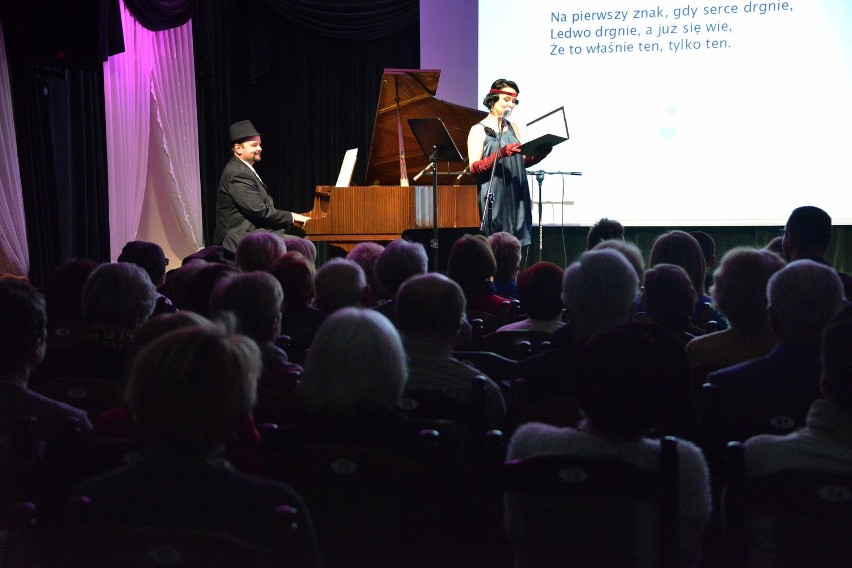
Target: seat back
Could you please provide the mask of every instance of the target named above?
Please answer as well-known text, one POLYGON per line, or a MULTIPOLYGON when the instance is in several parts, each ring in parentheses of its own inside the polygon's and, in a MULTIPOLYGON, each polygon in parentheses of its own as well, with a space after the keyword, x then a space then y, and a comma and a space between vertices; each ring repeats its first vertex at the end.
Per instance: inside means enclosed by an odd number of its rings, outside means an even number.
POLYGON ((26 565, 61 566, 67 568, 100 568, 119 566, 125 568, 188 567, 276 567, 292 565, 310 565, 303 558, 296 558, 294 543, 304 529, 298 525, 298 510, 288 504, 276 507, 272 516, 274 529, 282 537, 264 546, 245 541, 228 534, 216 531, 99 524, 90 522, 86 518, 89 500, 84 497, 74 500, 71 506, 68 521, 60 526, 39 527, 40 520, 34 507, 19 509, 30 513, 29 518, 15 527, 15 536, 36 547, 33 551, 16 550, 18 558, 30 560, 26 565))
POLYGON ((524 330, 514 330, 512 331, 498 331, 485 335, 481 339, 479 349, 492 352, 514 360, 519 360, 550 348, 551 332, 524 330))
POLYGON ((414 454, 404 455, 378 447, 316 443, 309 438, 306 442, 286 430, 265 425, 262 432, 263 475, 287 482, 302 496, 312 516, 325 560, 329 566, 416 566, 421 560, 437 554, 448 544, 447 537, 452 535, 453 518, 446 510, 452 499, 445 489, 446 480, 441 469, 440 434, 435 430, 421 431, 414 454))
POLYGON ((32 387, 32 390, 50 398, 86 411, 92 424, 96 421, 101 414, 108 410, 123 405, 123 385, 120 381, 107 379, 68 377, 57 377, 32 387))
POLYGON ((793 469, 751 478, 746 477, 743 444, 734 441, 727 448, 727 468, 723 502, 724 528, 724 545, 727 561, 732 566, 750 564, 753 552, 770 555, 774 566, 783 567, 805 566, 838 567, 852 565, 852 473, 793 469))
POLYGON ((505 463, 502 472, 502 482, 514 518, 521 519, 525 541, 516 548, 516 562, 521 566, 629 566, 636 557, 636 506, 644 503, 650 508, 657 511, 659 531, 657 541, 660 566, 676 566, 679 552, 677 440, 673 438, 664 438, 661 445, 660 472, 654 472, 640 468, 617 458, 546 455, 536 455, 505 463))

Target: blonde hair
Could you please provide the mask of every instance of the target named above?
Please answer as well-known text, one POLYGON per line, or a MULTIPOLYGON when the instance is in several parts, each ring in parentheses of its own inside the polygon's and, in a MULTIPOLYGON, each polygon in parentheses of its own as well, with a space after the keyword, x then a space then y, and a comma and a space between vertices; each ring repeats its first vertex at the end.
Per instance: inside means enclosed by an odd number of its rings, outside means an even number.
POLYGON ((254 341, 244 335, 229 335, 218 325, 184 327, 168 333, 154 340, 138 353, 132 364, 125 395, 129 407, 149 443, 155 446, 208 453, 217 448, 232 431, 239 418, 251 411, 256 400, 256 387, 261 368, 260 352, 254 341))

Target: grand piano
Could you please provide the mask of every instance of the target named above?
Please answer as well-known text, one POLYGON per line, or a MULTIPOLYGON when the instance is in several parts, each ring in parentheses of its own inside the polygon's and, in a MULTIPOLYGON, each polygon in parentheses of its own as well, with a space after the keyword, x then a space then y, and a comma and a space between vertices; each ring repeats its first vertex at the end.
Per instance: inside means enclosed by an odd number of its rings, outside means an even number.
MULTIPOLYGON (((348 250, 361 241, 392 241, 411 229, 434 229, 433 172, 421 173, 430 163, 429 157, 425 155, 408 123, 409 118, 441 118, 461 155, 466 158, 466 140, 470 127, 481 120, 487 113, 439 100, 435 96, 440 75, 438 70, 386 69, 383 74, 367 168, 366 185, 342 187, 320 186, 316 187, 313 209, 305 214, 312 218, 303 228, 311 241, 324 241, 348 250)), ((437 214, 439 228, 478 228, 480 224, 476 187, 470 174, 460 175, 467 162, 438 162, 437 214)))

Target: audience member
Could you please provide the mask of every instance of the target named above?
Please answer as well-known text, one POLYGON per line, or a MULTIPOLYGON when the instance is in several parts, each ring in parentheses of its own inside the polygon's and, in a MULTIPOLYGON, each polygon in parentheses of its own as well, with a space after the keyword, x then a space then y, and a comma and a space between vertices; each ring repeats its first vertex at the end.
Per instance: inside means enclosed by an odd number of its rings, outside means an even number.
POLYGON ((262 409, 265 413, 257 418, 261 421, 277 422, 279 417, 291 411, 289 400, 295 386, 295 379, 301 372, 301 366, 289 362, 287 353, 274 343, 280 334, 284 294, 279 282, 268 272, 256 271, 236 275, 219 283, 211 296, 211 310, 215 317, 227 317, 228 312, 236 317, 236 330, 256 341, 261 353, 262 371, 258 381, 259 391, 258 410, 262 409))
POLYGON ((157 299, 153 314, 168 313, 177 311, 171 299, 158 291, 165 283, 166 268, 170 262, 159 245, 153 242, 141 241, 129 241, 123 248, 117 260, 119 262, 128 262, 136 264, 143 268, 148 274, 158 293, 157 299))
POLYGON ((724 255, 718 269, 714 274, 714 282, 711 292, 716 306, 730 324, 730 328, 704 335, 689 342, 686 348, 692 367, 699 370, 699 380, 709 372, 768 354, 776 345, 778 338, 769 326, 766 289, 769 278, 786 264, 782 259, 770 251, 737 246, 724 255))
POLYGON ((701 248, 705 261, 706 268, 705 283, 705 291, 712 285, 712 268, 717 264, 716 248, 714 239, 707 233, 703 231, 695 230, 688 233, 698 241, 701 248))
POLYGON ((371 290, 370 307, 378 305, 391 298, 392 294, 384 289, 381 285, 374 268, 378 258, 384 249, 384 246, 374 242, 360 242, 346 254, 346 259, 353 261, 361 267, 365 275, 371 290))
POLYGON ((645 272, 645 283, 641 301, 641 307, 652 323, 656 324, 670 331, 684 344, 696 337, 705 333, 704 329, 695 326, 691 319, 694 309, 696 293, 685 270, 679 266, 665 263, 659 263, 645 272))
POLYGON ((34 383, 56 377, 73 377, 107 379, 123 381, 132 350, 134 335, 152 314, 156 302, 157 292, 147 273, 139 266, 132 263, 122 262, 101 264, 91 273, 84 286, 81 306, 84 323, 83 333, 73 342, 48 354, 43 362, 32 375, 34 383))
POLYGON ((304 238, 294 237, 295 238, 287 239, 286 243, 288 251, 299 252, 313 265, 315 265, 317 254, 317 249, 314 243, 304 238))
POLYGON ((52 274, 45 289, 45 295, 48 323, 61 322, 69 324, 82 321, 82 313, 81 308, 83 288, 88 277, 98 265, 95 261, 87 258, 74 258, 60 265, 52 274))
POLYGON ((428 269, 428 260, 425 249, 421 244, 401 239, 397 239, 389 243, 384 249, 376 261, 375 272, 381 286, 390 295, 389 300, 374 308, 392 321, 395 321, 395 297, 401 285, 408 279, 413 276, 426 273, 428 269))
POLYGON ((524 271, 518 280, 518 290, 521 308, 528 318, 502 326, 496 331, 539 331, 551 333, 566 325, 561 321, 562 311, 562 302, 561 295, 563 270, 555 264, 548 262, 537 262, 524 271))
POLYGON ((707 267, 701 247, 698 241, 691 234, 678 230, 674 230, 658 236, 652 247, 649 264, 652 267, 661 263, 675 264, 683 268, 689 276, 696 294, 696 299, 693 320, 701 327, 714 332, 715 328, 722 329, 728 326, 721 317, 711 306, 711 299, 706 295, 705 282, 707 267), (710 322, 715 322, 714 329, 710 328, 710 322))
POLYGON ((532 419, 563 425, 575 425, 578 418, 573 382, 573 367, 578 348, 596 334, 615 326, 629 323, 633 315, 639 280, 634 269, 622 254, 614 250, 586 251, 565 270, 562 283, 562 300, 570 323, 552 334, 552 349, 517 362, 512 372, 512 377, 525 379, 532 419))
POLYGON ((229 279, 243 272, 238 267, 223 263, 193 263, 180 268, 179 272, 186 271, 184 275, 175 281, 175 301, 179 309, 192 311, 209 319, 213 316, 210 307, 210 300, 214 290, 221 281, 229 279))
MULTIPOLYGON (((852 474, 852 352, 849 348, 852 343, 852 310, 848 307, 825 329, 821 346, 822 373, 820 380, 821 397, 811 404, 803 427, 785 436, 759 435, 745 441, 746 475, 751 478, 786 471, 819 471, 852 474)), ((773 523, 771 518, 750 517, 746 524, 749 560, 751 566, 777 566, 777 549, 771 530, 773 523)))
MULTIPOLYGON (((583 345, 576 356, 576 368, 573 378, 575 395, 585 417, 576 428, 560 428, 538 423, 530 423, 520 426, 511 439, 507 459, 512 460, 543 454, 616 457, 648 470, 659 470, 660 440, 646 437, 651 430, 663 430, 689 393, 689 366, 681 345, 667 332, 649 324, 633 324, 626 326, 617 326, 598 334, 583 345)), ((681 566, 696 566, 700 560, 702 535, 711 515, 711 495, 707 465, 700 450, 687 440, 677 440, 681 566)), ((505 524, 514 549, 516 565, 526 567, 531 552, 526 542, 524 501, 522 496, 508 494, 505 503, 505 524)), ((653 531, 643 530, 643 526, 655 526, 656 515, 650 505, 638 505, 636 512, 636 565, 654 565, 658 556, 658 539, 653 531)), ((564 522, 582 523, 584 519, 580 516, 564 522)), ((565 565, 571 565, 571 558, 564 558, 565 565)))
MULTIPOLYGON (((831 265, 826 259, 827 253, 832 234, 832 220, 826 211, 814 206, 803 206, 795 209, 790 215, 783 231, 782 246, 784 254, 788 261, 807 259, 813 260, 822 264, 831 265)), ((847 298, 852 298, 852 276, 838 271, 847 298)))
POLYGON ((587 239, 586 250, 591 250, 599 243, 605 240, 624 240, 624 228, 622 224, 616 220, 611 220, 607 218, 603 218, 591 226, 587 235, 587 239))
POLYGON ((465 234, 452 245, 448 258, 447 267, 447 275, 460 285, 465 294, 467 302, 467 314, 469 319, 488 315, 498 318, 505 317, 506 305, 511 300, 496 293, 492 279, 496 272, 496 260, 486 237, 481 235, 465 234))
POLYGON ((314 330, 322 323, 323 315, 314 305, 315 294, 314 281, 316 270, 315 266, 299 252, 291 251, 275 261, 270 269, 270 273, 278 280, 284 293, 284 300, 282 326, 282 333, 289 335, 294 340, 303 334, 309 333, 312 338, 314 330))
POLYGON ((819 343, 823 329, 845 304, 843 288, 836 271, 825 265, 811 260, 798 260, 790 263, 769 278, 767 288, 769 321, 772 329, 779 338, 779 343, 769 354, 712 372, 708 376, 708 381, 717 386, 717 397, 726 440, 742 440, 759 432, 748 431, 749 417, 763 411, 768 402, 778 403, 789 402, 788 416, 801 423, 810 404, 819 397, 819 343))
POLYGON ((0 347, 4 355, 0 358, 0 439, 5 440, 17 421, 26 416, 34 416, 37 421, 37 432, 39 436, 48 439, 57 439, 67 418, 77 418, 83 431, 89 431, 92 427, 86 412, 40 395, 28 389, 29 378, 33 370, 43 359, 47 348, 46 337, 47 318, 44 298, 31 285, 23 281, 9 278, 0 280, 0 347))
POLYGON ((787 260, 783 250, 783 236, 776 236, 767 243, 764 247, 764 249, 774 253, 780 258, 786 261, 787 260))
POLYGON ((598 242, 591 250, 613 249, 621 253, 628 261, 634 269, 639 279, 640 288, 644 280, 645 265, 642 253, 638 246, 634 243, 618 239, 608 239, 598 242))
MULTIPOLYGON (((402 334, 405 351, 408 358, 409 372, 406 391, 437 391, 456 401, 469 403, 474 376, 486 376, 486 395, 487 429, 502 429, 506 410, 500 387, 479 370, 465 364, 453 357, 453 349, 465 315, 465 297, 459 285, 445 276, 437 273, 428 273, 410 277, 398 290, 395 302, 396 312, 396 323, 402 334)), ((440 419, 452 419, 452 416, 431 416, 440 419)))
POLYGON ((302 499, 283 483, 258 478, 235 471, 216 456, 242 416, 250 414, 255 398, 256 381, 261 367, 259 350, 253 341, 241 335, 229 336, 216 328, 198 326, 179 329, 157 339, 143 349, 134 360, 126 391, 128 404, 144 435, 148 449, 143 459, 103 476, 85 481, 80 485, 80 494, 91 498, 87 519, 112 526, 135 526, 171 529, 216 531, 262 546, 271 546, 286 535, 275 531, 275 508, 282 505, 294 506, 298 512, 298 522, 304 533, 293 545, 298 551, 288 562, 309 566, 319 566, 319 555, 310 517, 302 499))
POLYGON ((517 280, 520 271, 521 257, 521 245, 517 237, 505 231, 501 231, 488 236, 487 239, 494 254, 497 268, 494 277, 495 292, 501 296, 514 299, 519 299, 517 280))
POLYGON ((341 308, 350 306, 361 307, 368 307, 371 290, 363 270, 358 264, 350 260, 338 258, 327 261, 317 272, 314 281, 316 296, 316 307, 326 316, 341 308))
POLYGON ((408 372, 406 356, 399 333, 388 319, 372 310, 347 307, 336 311, 323 322, 311 346, 297 390, 297 395, 304 410, 303 426, 315 436, 339 443, 380 447, 407 455, 415 455, 418 446, 416 440, 422 427, 429 425, 443 433, 455 431, 447 428, 448 423, 414 420, 407 417, 395 407, 405 388, 408 372))
POLYGON ((283 236, 273 232, 260 230, 247 233, 240 240, 236 250, 236 264, 245 272, 258 271, 267 271, 274 261, 287 252, 287 245, 283 236))

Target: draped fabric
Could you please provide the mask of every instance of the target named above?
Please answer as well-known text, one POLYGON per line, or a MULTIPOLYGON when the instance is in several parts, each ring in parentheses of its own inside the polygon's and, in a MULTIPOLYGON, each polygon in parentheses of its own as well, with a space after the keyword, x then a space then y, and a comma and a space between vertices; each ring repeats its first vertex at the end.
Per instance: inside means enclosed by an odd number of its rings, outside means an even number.
POLYGON ((151 31, 161 31, 179 27, 187 23, 194 12, 197 0, 124 0, 124 4, 138 22, 145 28, 151 31))
POLYGON ((177 250, 183 257, 202 246, 199 172, 197 149, 197 132, 191 24, 160 32, 151 32, 136 22, 129 10, 121 7, 126 52, 110 58, 104 66, 104 80, 109 177, 110 258, 116 259, 125 243, 132 240, 151 240, 157 242, 174 238, 166 231, 158 238, 140 234, 140 224, 147 191, 156 191, 163 197, 167 214, 163 219, 164 223, 174 222, 183 242, 161 247, 177 250))
POLYGON ((0 274, 26 275, 29 271, 29 252, 26 237, 26 228, 20 172, 15 143, 16 138, 13 118, 11 88, 2 25, 0 22, 0 126, 0 201, 0 274))

